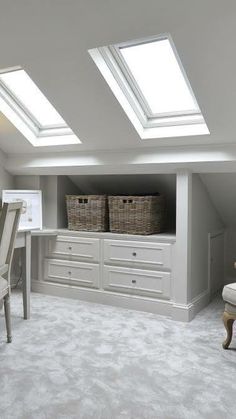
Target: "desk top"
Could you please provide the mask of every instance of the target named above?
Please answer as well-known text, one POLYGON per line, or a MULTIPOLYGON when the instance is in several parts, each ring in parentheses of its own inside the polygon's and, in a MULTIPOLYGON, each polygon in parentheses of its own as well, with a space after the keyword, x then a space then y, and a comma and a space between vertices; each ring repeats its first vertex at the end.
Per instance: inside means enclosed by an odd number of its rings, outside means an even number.
POLYGON ((43 229, 41 230, 31 230, 31 236, 56 236, 58 235, 58 231, 53 229, 43 229))

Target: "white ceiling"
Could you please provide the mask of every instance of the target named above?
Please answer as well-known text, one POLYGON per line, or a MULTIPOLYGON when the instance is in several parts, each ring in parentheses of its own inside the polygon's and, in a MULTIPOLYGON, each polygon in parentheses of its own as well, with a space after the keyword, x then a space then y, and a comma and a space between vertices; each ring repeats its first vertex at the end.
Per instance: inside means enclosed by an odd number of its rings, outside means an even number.
MULTIPOLYGON (((221 143, 234 143, 236 133, 236 84, 235 80, 236 68, 235 42, 236 36, 236 2, 229 0, 225 2, 221 0, 128 0, 124 1, 104 0, 43 0, 39 1, 25 0, 0 0, 0 69, 20 65, 26 70, 84 144, 75 146, 55 147, 55 151, 119 150, 162 145, 221 143), (163 33, 168 31, 172 36, 205 119, 211 132, 211 136, 206 136, 150 140, 141 140, 86 51, 90 48, 163 33)), ((4 117, 0 117, 0 148, 8 154, 49 152, 48 148, 33 148, 22 136, 4 117)))

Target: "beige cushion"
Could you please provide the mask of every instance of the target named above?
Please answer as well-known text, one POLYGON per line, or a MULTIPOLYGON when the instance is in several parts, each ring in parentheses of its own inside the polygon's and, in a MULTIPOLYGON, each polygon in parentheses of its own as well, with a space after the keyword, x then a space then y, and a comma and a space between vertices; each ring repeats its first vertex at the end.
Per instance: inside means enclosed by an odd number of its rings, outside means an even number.
POLYGON ((8 284, 7 280, 1 277, 0 278, 0 297, 1 295, 1 294, 6 288, 7 290, 8 284))
POLYGON ((235 305, 236 307, 236 283, 232 283, 225 286, 224 285, 222 296, 224 301, 232 305, 235 305))

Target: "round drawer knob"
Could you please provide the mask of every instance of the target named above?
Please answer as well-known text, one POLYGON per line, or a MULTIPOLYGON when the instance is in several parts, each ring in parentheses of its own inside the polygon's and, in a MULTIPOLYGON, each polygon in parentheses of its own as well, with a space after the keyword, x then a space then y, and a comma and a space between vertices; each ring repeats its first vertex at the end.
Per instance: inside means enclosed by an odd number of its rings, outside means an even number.
POLYGON ((72 247, 70 246, 67 248, 70 250, 72 250, 72 247))
POLYGON ((136 252, 133 252, 132 255, 135 256, 137 255, 136 252))
POLYGON ((136 280, 133 279, 132 282, 134 285, 136 282, 136 280))
POLYGON ((71 271, 68 271, 68 274, 71 275, 71 271))

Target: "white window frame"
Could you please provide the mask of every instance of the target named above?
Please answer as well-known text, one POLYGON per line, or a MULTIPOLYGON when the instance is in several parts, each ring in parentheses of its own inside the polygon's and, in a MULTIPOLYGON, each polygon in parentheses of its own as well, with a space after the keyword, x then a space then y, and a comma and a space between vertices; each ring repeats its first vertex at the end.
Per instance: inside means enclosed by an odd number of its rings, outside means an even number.
POLYGON ((131 41, 103 47, 95 48, 88 51, 97 66, 126 113, 142 139, 175 136, 210 134, 199 108, 194 94, 170 34, 161 34, 163 35, 131 41), (186 83, 194 101, 196 108, 185 112, 169 112, 153 114, 147 102, 129 69, 120 51, 121 48, 153 42, 168 39, 170 43, 186 83))
MULTIPOLYGON (((65 124, 45 126, 42 126, 24 105, 20 101, 7 87, 4 82, 0 79, 0 110, 10 121, 26 138, 34 147, 47 146, 74 144, 82 143, 69 127, 65 124)), ((14 67, 9 69, 0 70, 0 73, 8 73, 6 72, 21 70, 23 67, 14 67)))

